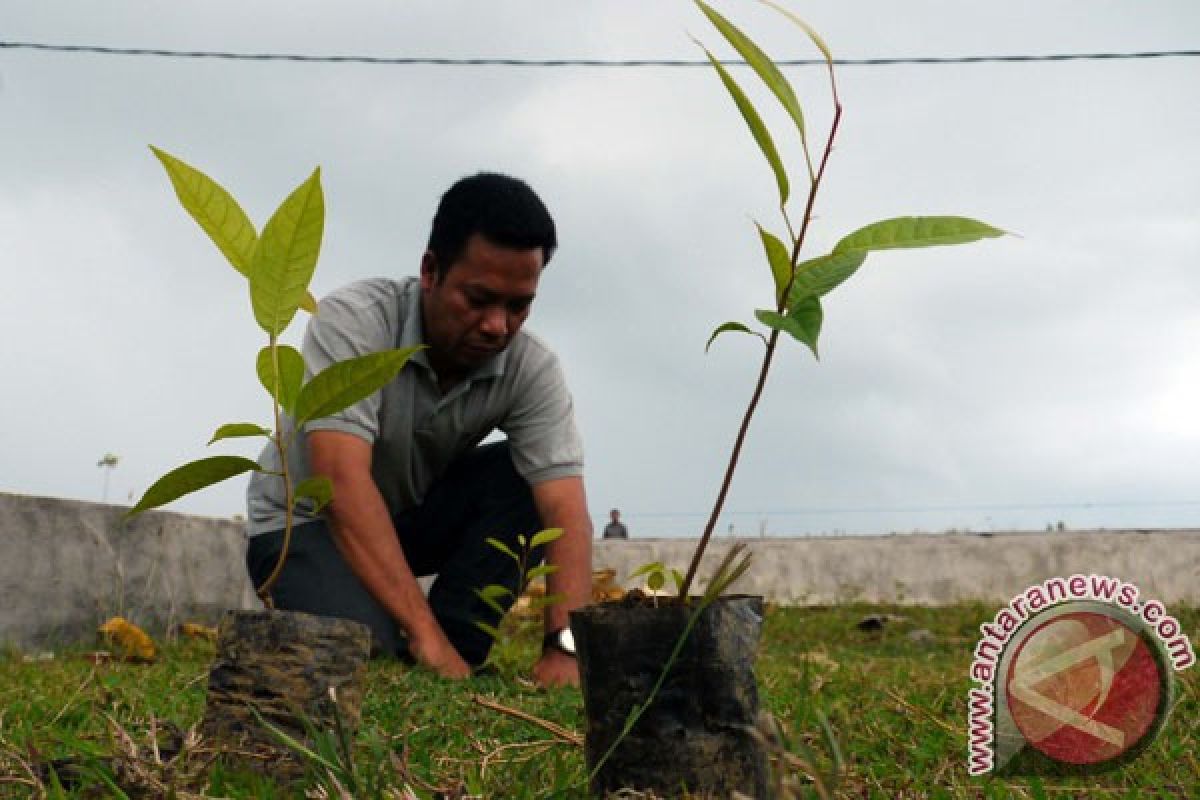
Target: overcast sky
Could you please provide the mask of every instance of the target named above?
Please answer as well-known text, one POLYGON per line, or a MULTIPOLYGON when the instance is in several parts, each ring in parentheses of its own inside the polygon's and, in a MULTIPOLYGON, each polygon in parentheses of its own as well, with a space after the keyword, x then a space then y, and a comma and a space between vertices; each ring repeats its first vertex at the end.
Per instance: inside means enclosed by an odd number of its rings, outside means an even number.
MULTIPOLYGON (((486 168, 526 178, 554 212, 562 239, 528 324, 563 357, 587 450, 587 484, 594 519, 620 506, 634 535, 699 533, 756 375, 762 346, 753 338, 728 334, 703 353, 710 330, 770 304, 771 283, 752 220, 781 232, 772 177, 714 72, 698 68, 627 69, 382 66, 160 59, 0 50, 0 491, 101 500, 101 456, 118 454, 107 497, 123 504, 171 467, 214 451, 255 454, 256 447, 204 444, 219 423, 270 418, 252 366, 261 340, 242 281, 182 210, 147 144, 158 145, 220 180, 259 225, 316 164, 322 166, 328 225, 313 288, 317 296, 360 277, 415 274, 438 195, 458 177, 486 168)), ((914 214, 966 214, 1020 235, 954 248, 873 254, 858 275, 826 299, 821 364, 796 342, 783 341, 719 530, 776 534, 1073 526, 1196 526, 1200 512, 1200 58, 1163 60, 840 68, 844 118, 806 253, 819 256, 843 235, 875 219, 914 214)), ((559 58, 698 58, 690 33, 727 58, 734 55, 691 4, 672 0, 542 2, 77 2, 4 0, 2 40, 182 49, 392 56, 559 58)), ((1194 49, 1200 46, 1200 4, 1193 2, 793 2, 841 58, 1194 49)), ((818 55, 799 31, 758 3, 729 0, 717 5, 779 59, 818 55)), ((830 113, 826 75, 817 67, 788 67, 819 148, 830 113)), ((733 70, 766 115, 802 189, 802 160, 786 119, 745 68, 733 70)), ((223 517, 242 512, 242 481, 173 504, 173 509, 223 517)))

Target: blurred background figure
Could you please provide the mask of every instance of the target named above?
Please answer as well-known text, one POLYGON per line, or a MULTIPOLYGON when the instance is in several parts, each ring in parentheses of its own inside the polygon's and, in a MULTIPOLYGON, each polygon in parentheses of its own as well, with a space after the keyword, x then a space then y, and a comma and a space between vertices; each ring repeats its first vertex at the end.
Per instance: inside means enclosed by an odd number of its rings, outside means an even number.
POLYGON ((628 539, 628 532, 626 526, 620 522, 620 514, 619 510, 614 508, 610 512, 610 523, 604 528, 603 535, 603 539, 628 539))

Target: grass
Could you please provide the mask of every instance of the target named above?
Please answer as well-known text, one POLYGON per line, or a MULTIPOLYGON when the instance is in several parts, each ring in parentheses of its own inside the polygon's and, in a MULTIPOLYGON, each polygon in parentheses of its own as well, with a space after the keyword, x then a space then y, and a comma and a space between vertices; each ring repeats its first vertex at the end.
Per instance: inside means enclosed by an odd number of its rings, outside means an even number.
MULTIPOLYGON (((502 673, 455 685, 392 662, 371 664, 361 729, 354 743, 354 770, 338 767, 334 738, 323 737, 318 748, 336 769, 315 771, 313 783, 302 787, 279 786, 267 779, 226 769, 186 732, 201 717, 211 643, 187 641, 168 642, 157 664, 91 664, 77 651, 60 653, 52 661, 27 660, 18 653, 0 655, 0 797, 113 797, 128 796, 293 797, 437 797, 540 798, 585 796, 582 748, 542 726, 478 702, 477 697, 581 734, 585 726, 577 690, 539 691, 510 668, 531 659, 538 635, 525 630, 502 661, 502 673)), ((835 759, 821 728, 826 719, 844 759, 835 794, 840 797, 941 798, 1195 797, 1200 790, 1200 669, 1179 674, 1177 703, 1164 734, 1136 760, 1102 775, 1034 779, 967 776, 964 765, 967 673, 978 625, 996 612, 984 605, 931 609, 847 605, 831 608, 771 610, 757 665, 762 702, 791 732, 794 745, 821 774, 835 773, 835 759), (873 635, 856 630, 855 623, 865 615, 882 612, 904 616, 873 635), (934 632, 933 642, 914 643, 905 634, 916 627, 934 632)), ((1191 635, 1200 629, 1200 610, 1171 609, 1191 635)))

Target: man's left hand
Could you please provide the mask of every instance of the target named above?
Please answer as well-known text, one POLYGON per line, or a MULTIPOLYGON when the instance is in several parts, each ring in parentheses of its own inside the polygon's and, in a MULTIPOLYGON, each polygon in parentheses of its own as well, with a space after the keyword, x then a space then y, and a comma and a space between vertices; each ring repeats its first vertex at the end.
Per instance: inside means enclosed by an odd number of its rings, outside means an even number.
POLYGON ((540 687, 578 686, 580 681, 577 659, 556 649, 547 649, 533 666, 533 678, 540 687))

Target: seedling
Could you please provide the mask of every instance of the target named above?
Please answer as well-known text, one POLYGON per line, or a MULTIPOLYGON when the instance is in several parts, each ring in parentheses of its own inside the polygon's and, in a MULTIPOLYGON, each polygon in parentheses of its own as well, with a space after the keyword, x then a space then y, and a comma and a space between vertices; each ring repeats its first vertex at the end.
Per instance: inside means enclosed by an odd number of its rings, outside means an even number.
POLYGON ((722 510, 752 418, 760 401, 782 332, 809 348, 816 358, 823 319, 822 298, 853 275, 861 267, 870 251, 957 244, 1003 235, 1003 231, 976 220, 957 216, 899 217, 872 223, 842 238, 829 253, 800 261, 814 213, 815 204, 842 117, 831 53, 824 41, 806 22, 771 0, 761 0, 800 27, 826 60, 830 82, 833 114, 823 153, 815 166, 810 151, 804 114, 791 85, 775 63, 748 36, 702 0, 694 0, 701 11, 748 64, 782 106, 802 146, 806 170, 802 209, 798 231, 788 210, 792 183, 772 135, 750 99, 723 64, 698 42, 742 116, 772 172, 777 189, 779 210, 786 233, 778 236, 755 222, 774 287, 771 305, 753 313, 766 332, 756 331, 740 321, 723 322, 710 334, 706 351, 722 333, 739 332, 757 336, 765 347, 755 387, 737 433, 717 496, 678 593, 684 602, 722 510))
POLYGON ((674 583, 677 591, 680 589, 684 576, 679 570, 672 568, 667 568, 660 560, 641 565, 630 574, 630 580, 644 576, 647 593, 654 598, 655 607, 657 607, 658 597, 666 584, 668 575, 674 583))
POLYGON ((333 486, 327 477, 313 476, 293 485, 287 455, 297 432, 306 423, 335 413, 379 390, 395 377, 418 347, 380 351, 334 364, 305 382, 305 364, 299 351, 278 341, 300 308, 317 314, 317 303, 307 289, 314 273, 322 239, 325 215, 319 168, 284 200, 259 234, 234 197, 208 176, 158 148, 150 147, 167 172, 182 205, 232 265, 248 282, 253 315, 269 340, 256 359, 256 374, 272 401, 273 429, 246 422, 219 425, 208 444, 230 438, 267 438, 278 454, 281 470, 268 471, 252 459, 226 454, 196 460, 170 471, 153 484, 126 516, 132 516, 246 472, 262 472, 280 477, 285 491, 285 524, 283 545, 273 572, 256 591, 267 607, 272 608, 271 591, 287 558, 296 503, 307 501, 315 514, 333 501, 333 486), (284 436, 282 421, 284 412, 293 420, 292 432, 284 436))
MULTIPOLYGON (((695 0, 699 9, 744 60, 782 106, 799 139, 805 161, 807 189, 798 226, 794 224, 788 206, 792 183, 772 136, 749 97, 717 58, 700 45, 744 120, 773 174, 785 234, 776 235, 755 221, 773 286, 770 304, 753 312, 763 329, 758 331, 737 320, 719 324, 707 340, 706 352, 720 335, 731 332, 747 333, 759 338, 765 347, 757 380, 739 427, 714 504, 685 574, 677 583, 679 602, 688 608, 686 622, 644 700, 634 703, 614 737, 603 731, 604 753, 593 763, 589 753, 589 787, 598 792, 641 779, 624 773, 639 770, 636 755, 601 781, 601 770, 651 707, 704 612, 749 568, 749 555, 741 542, 730 549, 698 599, 688 595, 729 490, 753 415, 761 398, 782 332, 817 353, 823 317, 822 298, 855 274, 872 250, 957 244, 1000 235, 1004 232, 976 220, 954 216, 892 218, 868 225, 842 238, 829 253, 801 261, 801 256, 814 214, 814 209, 842 116, 830 49, 809 25, 771 0, 762 0, 796 23, 822 54, 828 69, 834 111, 823 152, 815 165, 808 144, 805 119, 794 90, 776 64, 745 34, 702 0, 695 0)), ((677 764, 681 775, 665 775, 655 788, 672 787, 684 774, 710 776, 709 750, 679 748, 688 755, 677 764)), ((752 765, 739 763, 732 758, 722 763, 725 777, 747 770, 732 780, 759 782, 752 765)), ((589 735, 601 728, 604 702, 584 688, 589 699, 589 735)), ((665 568, 656 562, 638 570, 651 588, 665 584, 665 568)), ((737 745, 737 734, 729 733, 730 754, 737 745)), ((704 718, 697 699, 697 706, 686 713, 704 718)), ((820 783, 821 796, 828 796, 828 782, 820 783)))
MULTIPOLYGON (((517 568, 517 578, 513 587, 496 584, 491 584, 475 590, 476 595, 502 618, 507 611, 501 600, 510 596, 514 601, 527 591, 531 582, 554 573, 559 569, 556 565, 543 564, 529 567, 533 550, 559 539, 564 531, 560 528, 549 528, 541 531, 528 538, 522 534, 516 536, 520 551, 516 552, 504 542, 492 537, 485 539, 491 547, 513 561, 517 568)), ((509 641, 499 625, 494 626, 477 619, 475 625, 493 638, 494 646, 488 657, 488 661, 494 664, 498 658, 497 651, 504 650, 509 641)), ((544 594, 529 598, 529 611, 539 611, 564 599, 561 594, 544 594)))

